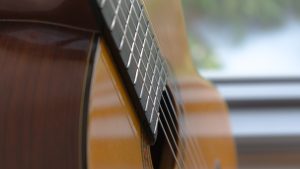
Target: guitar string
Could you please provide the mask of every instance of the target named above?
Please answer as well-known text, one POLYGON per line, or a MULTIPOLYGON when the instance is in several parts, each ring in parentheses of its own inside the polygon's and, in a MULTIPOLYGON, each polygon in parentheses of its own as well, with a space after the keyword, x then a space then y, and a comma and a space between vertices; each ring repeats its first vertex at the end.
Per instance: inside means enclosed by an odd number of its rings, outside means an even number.
MULTIPOLYGON (((202 148, 198 146, 200 145, 195 143, 195 139, 191 137, 192 138, 188 137, 187 136, 188 143, 189 141, 191 146, 189 146, 189 143, 187 147, 194 147, 190 149, 194 150, 194 155, 199 158, 195 158, 198 159, 199 159, 202 161, 200 162, 197 160, 199 163, 200 164, 205 165, 207 169, 208 167, 208 166, 203 156, 198 153, 201 152, 202 152, 202 148), (196 151, 197 148, 200 151, 196 151)), ((172 113, 175 114, 175 118, 177 119, 178 122, 178 115, 176 113, 172 113)), ((170 101, 169 91, 167 91, 167 96, 170 101)), ((172 103, 171 106, 173 110, 173 112, 176 112, 172 103)), ((183 128, 179 128, 183 134, 185 133, 187 133, 183 131, 183 128)), ((174 123, 173 118, 171 118, 173 125, 174 123)), ((148 15, 147 10, 144 11, 147 13, 148 17, 149 15, 149 13, 148 15)), ((150 22, 152 26, 151 20, 148 21, 150 22)), ((144 0, 142 0, 144 4, 145 4, 144 0)), ((168 69, 168 65, 166 65, 167 67, 168 69)), ((185 127, 184 124, 183 127, 185 127)), ((172 117, 174 116, 169 116, 172 117)), ((145 19, 144 17, 143 19, 145 19)), ((156 38, 155 36, 154 38, 156 38)), ((136 12, 135 13, 136 15, 136 12)))
MULTIPOLYGON (((208 167, 202 155, 201 156, 197 150, 196 152, 196 149, 200 151, 201 153, 202 151, 202 150, 196 146, 193 139, 187 136, 184 137, 187 137, 187 141, 194 146, 191 146, 195 148, 187 147, 191 150, 189 151, 193 151, 195 155, 196 153, 199 158, 196 158, 198 162, 198 164, 200 164, 204 165, 205 168, 209 168, 208 167)), ((167 91, 166 94, 169 100, 170 99, 171 99, 169 95, 169 91, 167 91)), ((173 111, 174 112, 174 108, 175 109, 173 105, 174 104, 170 104, 173 111)), ((177 119, 179 118, 177 114, 175 113, 174 113, 175 115, 177 119)), ((162 98, 164 103, 165 102, 166 102, 164 98, 162 98)), ((168 112, 169 114, 169 109, 167 106, 168 112)), ((182 125, 183 128, 186 125, 182 125)), ((171 118, 173 118, 172 115, 171 118)), ((182 127, 181 130, 183 130, 182 127)), ((185 134, 187 133, 182 133, 185 134)))
MULTIPOLYGON (((178 113, 171 113, 167 105, 166 109, 167 107, 167 111, 171 119, 173 127, 176 128, 176 126, 174 122, 173 117, 171 114, 176 114, 177 116, 176 118, 179 119, 177 114, 178 113)), ((193 154, 192 153, 192 149, 194 149, 189 146, 187 146, 187 150, 188 148, 187 153, 193 154)), ((192 162, 192 163, 197 164, 196 160, 195 158, 191 158, 192 162)), ((177 132, 182 132, 184 135, 185 138, 185 135, 182 130, 180 131, 176 131, 175 129, 175 131, 178 136, 179 133, 177 132)), ((164 97, 162 97, 162 101, 166 104, 167 104, 164 97)), ((170 104, 173 108, 173 104, 171 103, 170 104)), ((179 128, 183 127, 183 126, 182 124, 179 128)), ((186 138, 188 142, 188 140, 190 139, 186 138)), ((167 94, 169 91, 166 91, 167 94)), ((173 112, 175 112, 174 109, 173 112)))
MULTIPOLYGON (((176 144, 175 138, 174 137, 172 133, 170 133, 172 137, 173 142, 175 143, 176 149, 179 149, 177 145, 176 144)), ((167 123, 169 130, 170 128, 168 122, 167 123)), ((150 64, 151 69, 153 69, 151 65, 150 64)), ((123 16, 124 18, 124 14, 123 12, 123 16)), ((131 34, 132 36, 132 32, 130 32, 131 34)), ((150 76, 147 74, 146 74, 146 75, 150 76)), ((166 119, 165 119, 166 121, 168 120, 166 119)), ((137 27, 136 25, 135 27, 137 27)), ((130 29, 129 31, 131 31, 130 29)), ((144 63, 142 64, 144 65, 144 63)), ((121 10, 122 12, 122 9, 121 10)), ((139 38, 140 38, 140 37, 139 36, 139 38)), ((140 41, 141 41, 141 40, 140 39, 140 41)), ((139 50, 139 52, 140 52, 140 51, 139 50)), ((157 51, 157 53, 158 53, 158 52, 157 51)), ((148 66, 148 65, 147 64, 147 66, 148 66)), ((144 66, 144 67, 145 67, 146 66, 144 66)), ((145 77, 144 76, 144 78, 145 78, 145 77)), ((148 78, 149 78, 149 77, 148 76, 148 78)), ((147 88, 147 90, 148 90, 148 89, 147 88)), ((169 142, 170 142, 170 141, 169 140, 169 142)), ((182 157, 183 159, 183 156, 182 157)))
MULTIPOLYGON (((188 151, 188 155, 193 159, 195 159, 192 157, 197 157, 198 156, 195 152, 194 155, 190 155, 193 153, 189 152, 188 151)), ((137 11, 136 13, 135 9, 134 7, 134 12, 137 18, 137 11)), ((149 49, 149 44, 147 41, 147 45, 149 49)), ((176 128, 176 130, 177 135, 178 133, 176 128)), ((194 148, 189 148, 192 149, 196 149, 194 148)), ((189 147, 190 147, 189 143, 188 146, 189 147)), ((144 16, 143 19, 145 20, 144 16)), ((175 123, 173 122, 172 122, 173 124, 175 123)), ((145 34, 144 31, 143 33, 145 34)), ((197 159, 199 158, 194 158, 197 159)), ((199 162, 198 159, 197 161, 199 162)), ((146 10, 145 12, 147 12, 146 10)), ((181 144, 183 144, 182 142, 181 144)))
MULTIPOLYGON (((147 40, 147 45, 149 49, 149 45, 147 40)), ((168 124, 168 128, 171 128, 169 126, 168 124)), ((139 36, 139 39, 141 42, 140 38, 139 36)), ((197 156, 199 156, 198 153, 197 156)), ((174 121, 173 124, 174 126, 174 121)), ((177 130, 176 131, 178 134, 177 130)), ((196 149, 191 149, 194 150, 196 149)), ((135 10, 135 8, 133 9, 135 10)), ((122 14, 124 15, 124 13, 122 14)), ((122 10, 122 9, 121 8, 121 10, 122 10)), ((136 13, 137 12, 135 12, 135 13, 136 13)), ((124 17, 125 16, 123 16, 123 17, 124 17)), ((144 19, 144 18, 143 17, 143 19, 144 19)), ((132 33, 131 32, 131 34, 132 34, 132 33)), ((151 52, 152 52, 152 51, 151 50, 151 52)), ((148 68, 148 65, 147 66, 148 68)), ((173 105, 172 106, 173 108, 173 105)), ((174 110, 174 112, 175 112, 175 111, 174 110)), ((170 112, 169 113, 170 115, 170 112)), ((172 120, 173 120, 173 119, 172 118, 172 120)), ((192 157, 192 159, 193 159, 193 158, 192 157)))
MULTIPOLYGON (((190 142, 194 143, 192 139, 191 141, 187 136, 187 139, 189 143, 187 147, 192 150, 195 150, 191 152, 188 151, 189 155, 190 154, 195 154, 191 156, 191 155, 189 156, 193 157, 197 157, 198 155, 198 158, 192 158, 194 162, 192 163, 195 163, 195 161, 199 161, 198 162, 200 165, 203 161, 204 165, 205 163, 201 155, 200 156, 196 150, 195 145, 196 144, 191 144, 190 142), (201 162, 198 160, 196 159, 202 159, 201 162), (192 146, 193 148, 190 147, 192 146)), ((136 12, 135 8, 133 8, 134 10, 135 15, 137 16, 137 12, 136 12)), ((175 127, 174 122, 173 118, 171 118, 173 125, 173 127, 174 125, 175 127)), ((172 104, 173 112, 177 112, 174 109, 174 107, 172 104)), ((178 121, 178 117, 176 113, 173 113, 177 116, 175 116, 178 121)), ((182 133, 185 133, 182 128, 180 128, 182 133)), ((178 135, 178 131, 176 130, 177 135, 178 135)), ((144 16, 143 18, 146 23, 144 16)), ((147 42, 148 47, 149 49, 149 45, 147 42)), ((145 12, 147 13, 146 9, 145 12)), ((150 19, 149 22, 151 23, 150 19)), ((171 113, 169 112, 168 112, 169 114, 171 113)), ((145 34, 144 31, 143 33, 145 34)), ((168 90, 167 93, 168 95, 168 90)))
MULTIPOLYGON (((191 138, 190 143, 191 141, 190 145, 191 144, 197 149, 191 149, 197 152, 201 151, 202 153, 202 148, 198 145, 200 144, 196 144, 195 142, 196 141, 191 138), (198 151, 195 150, 198 149, 198 151)), ((202 155, 200 159, 201 160, 201 164, 202 164, 206 167, 204 168, 208 168, 208 166, 204 158, 203 157, 202 155)), ((167 90, 166 94, 169 100, 170 99, 171 99, 168 91, 167 90)), ((173 112, 175 108, 174 108, 172 104, 171 103, 171 107, 173 110, 173 112)), ((178 117, 178 115, 176 113, 175 115, 177 119, 178 117)), ((185 127, 184 124, 183 127, 185 127)))
MULTIPOLYGON (((167 126, 170 131, 171 129, 169 128, 171 128, 168 122, 167 125, 167 126)), ((174 127, 177 134, 179 137, 177 130, 177 129, 178 128, 174 127)), ((174 137, 172 134, 171 136, 174 141, 175 142, 176 142, 174 137)), ((123 12, 123 16, 124 18, 124 13, 122 7, 121 10, 122 14, 123 12)), ((148 40, 147 43, 148 49, 150 48, 149 45, 148 40)), ((147 28, 146 33, 142 32, 144 33, 142 34, 147 34, 148 29, 147 28)), ((179 150, 178 146, 175 144, 176 148, 179 150)), ((167 121, 166 117, 163 113, 165 120, 166 118, 166 122, 167 121)), ((137 19, 138 17, 136 13, 136 11, 134 11, 136 15, 137 19)), ((139 39, 142 44, 141 39, 139 35, 139 39)), ((152 70, 153 72, 153 69, 151 65, 150 66, 150 67, 152 70)), ((183 154, 182 151, 179 151, 179 153, 183 154)), ((183 155, 181 155, 182 157, 183 159, 183 155)), ((137 27, 136 25, 133 26, 137 27)), ((129 8, 128 5, 127 8, 129 8)), ((133 8, 134 10, 136 9, 134 8, 133 8)), ((144 31, 142 29, 140 30, 144 31)), ((131 34, 133 33, 131 32, 130 32, 131 34)), ((183 143, 181 142, 180 142, 181 144, 183 143)), ((129 31, 131 31, 130 29, 129 31)), ((148 65, 147 66, 148 68, 148 65)))
MULTIPOLYGON (((169 128, 171 128, 168 122, 167 125, 167 126, 170 131, 171 129, 169 128)), ((171 135, 174 142, 176 142, 174 137, 175 136, 171 135)), ((123 12, 123 16, 124 18, 124 13, 122 8, 121 7, 121 12, 123 12)), ((178 136, 178 133, 176 128, 175 126, 175 130, 178 136)), ((139 39, 142 44, 141 39, 139 35, 139 39)), ((149 49, 149 45, 147 40, 147 45, 149 49)), ((165 119, 167 120, 165 115, 163 114, 165 119)), ((152 66, 150 64, 151 69, 153 70, 152 66)), ((178 146, 175 147, 179 150, 178 146)), ((136 12, 137 11, 134 11, 136 15, 137 15, 136 12)), ((143 31, 143 34, 146 34, 148 32, 144 33, 143 31)), ((180 152, 182 154, 183 154, 181 150, 180 152)), ((133 26, 138 27, 136 25, 133 26)), ((181 155, 182 157, 183 159, 183 155, 181 155)), ((134 8, 133 8, 134 10, 136 9, 134 8)), ((137 18, 139 17, 137 16, 136 16, 137 18)), ((130 32, 131 34, 133 33, 131 32, 130 32)), ((126 7, 129 8, 128 6, 126 7)), ((182 144, 181 141, 180 143, 182 144)), ((125 4, 127 5, 129 4, 125 4)), ((131 31, 130 29, 129 31, 131 31)))
MULTIPOLYGON (((149 49, 149 45, 147 40, 147 44, 149 49)), ((175 130, 177 134, 178 132, 177 130, 175 130)), ((194 158, 192 158, 195 164, 194 158)), ((141 41, 141 38, 139 37, 139 39, 141 41)), ((123 17, 124 17, 124 13, 123 13, 123 17)), ((170 129, 169 124, 168 127, 170 129)), ((188 143, 188 147, 190 147, 188 143)), ((192 150, 196 150, 194 148, 192 150)), ((173 118, 172 118, 172 121, 173 121, 173 118)), ((174 122, 173 122, 173 125, 174 125, 174 122)), ((174 140, 174 137, 173 137, 173 140, 174 140)), ((188 141, 191 141, 188 139, 188 141)), ((189 153, 192 153, 188 151, 189 153)), ((197 154, 193 152, 194 154, 197 154)), ((123 10, 122 8, 121 10, 123 10)), ((170 114, 170 111, 169 114, 170 114)), ((135 8, 134 9, 135 10, 135 8)), ((144 17, 143 18, 144 19, 144 17)), ((151 51, 151 52, 153 52, 151 51)), ((135 12, 136 13, 136 12, 135 12)), ((131 31, 131 30, 130 30, 131 31)), ((132 34, 132 33, 131 33, 132 34)), ((148 66, 148 65, 147 65, 148 66)), ((173 107, 173 106, 172 106, 173 107)), ((174 111, 175 112, 175 111, 174 111)), ((175 129, 176 129, 176 128, 175 129)), ((183 132, 184 133, 184 132, 183 132)), ((191 148, 190 149, 191 149, 191 148)))
MULTIPOLYGON (((178 167, 182 168, 177 157, 176 156, 175 151, 174 151, 170 142, 169 139, 166 140, 168 140, 168 143, 172 152, 173 156, 177 163, 178 167)), ((118 22, 122 28, 123 32, 124 30, 124 29, 122 25, 121 26, 121 21, 119 20, 119 22, 118 22)), ((117 9, 113 6, 115 5, 111 3, 111 0, 110 2, 111 6, 115 9, 117 9)), ((134 60, 137 65, 138 65, 138 63, 135 58, 134 56, 133 58, 134 60)), ((130 47, 127 37, 125 37, 126 39, 126 41, 130 47)), ((150 94, 148 89, 147 86, 145 86, 148 93, 149 94, 150 94)), ((160 119, 159 114, 157 112, 158 118, 159 121, 160 119)), ((142 73, 139 71, 138 71, 141 75, 143 77, 142 73)), ((151 100, 153 102, 152 98, 150 97, 149 97, 151 100)), ((168 138, 168 136, 166 135, 165 134, 166 138, 168 138)), ((163 128, 163 124, 161 122, 161 124, 163 128)), ((183 158, 181 159, 183 162, 184 164, 183 158)), ((166 134, 166 131, 163 132, 166 134)), ((119 18, 118 16, 117 19, 119 19, 119 18)), ((120 3, 121 0, 119 0, 120 3)), ((172 134, 171 131, 170 134, 172 134)), ((136 45, 135 43, 134 45, 136 45)), ((176 145, 176 142, 175 143, 176 145)))

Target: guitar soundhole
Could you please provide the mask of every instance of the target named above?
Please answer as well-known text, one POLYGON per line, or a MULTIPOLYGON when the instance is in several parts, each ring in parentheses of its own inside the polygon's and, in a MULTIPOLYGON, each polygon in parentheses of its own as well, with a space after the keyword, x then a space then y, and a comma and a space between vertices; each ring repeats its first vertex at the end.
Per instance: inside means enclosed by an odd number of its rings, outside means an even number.
POLYGON ((175 108, 174 99, 169 89, 167 88, 163 93, 162 97, 160 101, 160 119, 161 121, 158 126, 158 134, 157 139, 154 145, 151 146, 150 151, 151 149, 151 153, 153 168, 156 169, 173 169, 175 165, 175 157, 173 156, 177 156, 178 143, 178 136, 176 130, 177 132, 178 126, 178 122, 175 114, 176 112, 175 108))

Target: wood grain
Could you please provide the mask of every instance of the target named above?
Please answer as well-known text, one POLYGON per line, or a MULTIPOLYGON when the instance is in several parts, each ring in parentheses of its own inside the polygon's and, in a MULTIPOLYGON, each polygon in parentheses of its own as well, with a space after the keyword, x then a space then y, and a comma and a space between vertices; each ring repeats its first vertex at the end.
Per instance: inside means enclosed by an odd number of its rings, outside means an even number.
POLYGON ((2 22, 0 25, 0 169, 52 169, 56 168, 71 169, 77 169, 81 168, 81 156, 82 150, 81 141, 81 125, 83 96, 85 88, 84 84, 86 73, 92 36, 90 33, 82 32, 56 27, 46 25, 7 23, 2 22))

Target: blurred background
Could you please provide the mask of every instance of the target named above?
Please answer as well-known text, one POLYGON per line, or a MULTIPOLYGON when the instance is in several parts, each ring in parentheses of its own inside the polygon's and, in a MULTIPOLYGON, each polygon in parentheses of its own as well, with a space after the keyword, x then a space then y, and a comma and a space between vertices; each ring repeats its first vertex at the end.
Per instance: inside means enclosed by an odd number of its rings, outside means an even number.
POLYGON ((229 105, 232 130, 236 141, 239 161, 239 169, 300 169, 300 163, 300 0, 183 0, 190 46, 194 61, 201 75, 215 84, 229 105))

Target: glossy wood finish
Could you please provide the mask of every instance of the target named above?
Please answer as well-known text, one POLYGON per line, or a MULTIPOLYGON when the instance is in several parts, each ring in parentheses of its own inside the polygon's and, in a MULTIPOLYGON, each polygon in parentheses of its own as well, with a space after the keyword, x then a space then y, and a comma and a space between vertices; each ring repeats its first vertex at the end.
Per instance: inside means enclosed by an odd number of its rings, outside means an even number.
MULTIPOLYGON (((155 0, 145 1, 148 12, 156 33, 162 52, 167 58, 173 69, 177 78, 185 112, 185 122, 188 136, 195 144, 196 149, 199 155, 197 160, 198 166, 207 169, 214 169, 219 160, 222 169, 232 169, 236 168, 236 158, 235 145, 231 133, 227 108, 223 100, 219 95, 215 88, 208 82, 199 76, 192 62, 192 59, 189 50, 180 1, 178 0, 167 1, 155 0)), ((187 157, 188 168, 194 168, 191 160, 187 157)))
MULTIPOLYGON (((93 64, 88 57, 91 53, 92 34, 60 27, 42 24, 49 21, 54 25, 65 25, 87 29, 94 29, 91 12, 84 1, 63 1, 58 0, 37 2, 32 0, 22 1, 0 1, 0 14, 2 22, 6 18, 21 22, 42 22, 38 24, 0 22, 0 123, 0 168, 8 169, 31 168, 35 169, 39 168, 90 169, 152 169, 149 147, 146 143, 141 125, 125 90, 112 58, 103 40, 98 48, 90 93, 87 136, 87 146, 83 141, 84 136, 83 100, 88 91, 86 84, 86 75, 89 64, 93 64), (87 158, 87 166, 85 166, 84 158, 87 158)), ((223 169, 235 169, 235 151, 229 128, 225 104, 210 84, 198 76, 191 63, 190 56, 188 51, 179 1, 172 0, 166 1, 147 0, 147 9, 151 9, 150 15, 160 42, 162 52, 167 56, 178 79, 184 107, 188 140, 195 144, 194 149, 185 149, 186 153, 197 150, 198 157, 196 166, 187 155, 185 161, 187 165, 185 169, 201 168, 206 169, 213 169, 216 161, 220 160, 223 169)))
POLYGON ((143 132, 133 107, 122 83, 121 79, 113 62, 110 53, 102 40, 101 46, 98 47, 97 57, 98 57, 95 67, 91 89, 88 124, 88 169, 103 169, 107 168, 112 169, 151 169, 151 164, 149 148, 146 144, 143 132))
POLYGON ((40 22, 49 23, 57 25, 63 25, 91 30, 98 31, 96 16, 94 13, 93 8, 96 5, 91 3, 96 1, 84 0, 24 0, 0 0, 0 21, 7 20, 11 20, 19 22, 40 22))
POLYGON ((92 45, 92 34, 75 30, 40 24, 23 24, 17 23, 1 22, 0 25, 0 169, 52 169, 56 168, 71 169, 82 169, 85 165, 82 160, 82 142, 83 100, 85 92, 85 85, 87 69, 89 65, 89 57, 92 45))

